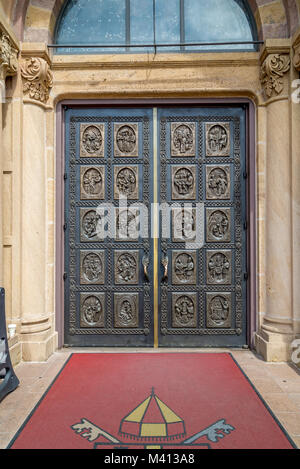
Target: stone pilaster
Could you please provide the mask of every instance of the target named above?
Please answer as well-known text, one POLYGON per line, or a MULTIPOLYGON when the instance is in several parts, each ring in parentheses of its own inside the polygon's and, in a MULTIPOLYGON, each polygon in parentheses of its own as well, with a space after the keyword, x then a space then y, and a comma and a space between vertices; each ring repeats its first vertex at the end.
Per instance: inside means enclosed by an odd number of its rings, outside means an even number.
POLYGON ((56 341, 56 336, 54 329, 53 318, 47 308, 47 264, 48 242, 48 224, 46 207, 47 203, 47 112, 53 110, 50 100, 50 93, 52 86, 52 74, 50 68, 50 59, 43 45, 39 47, 35 46, 32 50, 24 48, 22 54, 21 74, 23 82, 23 130, 22 205, 22 312, 21 325, 23 360, 28 361, 44 361, 55 351, 56 341))
POLYGON ((291 201, 291 162, 289 84, 290 58, 290 47, 288 43, 279 44, 277 40, 266 44, 261 56, 261 82, 263 90, 267 119, 267 146, 266 169, 266 254, 266 312, 256 338, 257 351, 268 361, 288 361, 291 356, 291 345, 293 338, 293 313, 292 294, 293 290, 292 277, 292 239, 291 234, 292 224, 291 201))
POLYGON ((0 286, 3 286, 3 228, 2 224, 3 218, 2 209, 3 203, 2 199, 3 195, 2 191, 3 186, 2 182, 3 176, 3 162, 2 158, 3 152, 1 147, 3 142, 2 133, 3 124, 2 119, 2 107, 5 100, 5 81, 8 76, 16 75, 18 68, 18 59, 17 61, 18 51, 15 44, 5 30, 1 28, 1 23, 0 25, 0 286))

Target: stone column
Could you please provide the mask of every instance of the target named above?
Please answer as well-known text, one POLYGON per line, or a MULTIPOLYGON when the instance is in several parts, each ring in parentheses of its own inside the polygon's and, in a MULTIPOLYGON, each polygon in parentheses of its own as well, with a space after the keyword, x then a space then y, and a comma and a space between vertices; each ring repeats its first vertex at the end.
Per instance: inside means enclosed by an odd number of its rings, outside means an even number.
POLYGON ((290 127, 289 83, 290 59, 290 49, 288 44, 279 45, 276 40, 266 44, 261 56, 261 82, 263 87, 267 118, 266 190, 266 240, 265 245, 266 273, 266 311, 260 328, 256 336, 256 344, 257 350, 267 361, 288 361, 291 356, 291 345, 293 338, 293 324, 292 317, 293 313, 292 296, 293 289, 292 280, 292 224, 291 201, 291 160, 290 127))
POLYGON ((3 271, 3 225, 2 227, 3 219, 3 215, 2 211, 3 205, 3 162, 2 157, 3 153, 2 146, 3 139, 2 134, 3 123, 2 118, 2 108, 5 98, 5 81, 7 76, 15 75, 17 73, 18 65, 17 59, 18 51, 8 34, 0 29, 0 286, 4 286, 3 271))
POLYGON ((22 312, 21 325, 23 360, 28 361, 44 361, 54 352, 56 339, 53 327, 52 319, 47 310, 47 178, 47 112, 53 108, 49 104, 49 93, 52 86, 52 74, 50 70, 50 60, 45 50, 41 47, 41 51, 35 50, 35 57, 30 50, 22 50, 22 58, 21 73, 23 81, 24 104, 23 117, 22 207, 22 312))

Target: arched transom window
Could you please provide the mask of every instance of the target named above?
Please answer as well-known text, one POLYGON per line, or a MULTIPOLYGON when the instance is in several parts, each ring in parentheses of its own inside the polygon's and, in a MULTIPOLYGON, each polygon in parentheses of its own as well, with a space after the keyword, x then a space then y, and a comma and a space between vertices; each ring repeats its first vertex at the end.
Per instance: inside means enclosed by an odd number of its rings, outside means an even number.
POLYGON ((58 53, 90 53, 117 52, 174 51, 172 52, 222 50, 256 50, 257 33, 254 20, 246 0, 68 0, 61 14, 56 27, 55 44, 74 47, 60 47, 56 49, 58 53))

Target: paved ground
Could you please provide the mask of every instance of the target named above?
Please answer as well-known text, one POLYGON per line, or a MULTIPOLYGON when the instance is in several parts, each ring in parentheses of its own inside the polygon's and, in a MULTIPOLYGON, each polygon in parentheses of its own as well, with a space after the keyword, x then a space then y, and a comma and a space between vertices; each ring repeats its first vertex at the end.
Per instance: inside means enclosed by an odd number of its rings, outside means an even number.
MULTIPOLYGON (((272 364, 266 363, 250 351, 232 351, 233 355, 289 434, 300 449, 300 372, 285 363, 272 364)), ((71 352, 67 350, 63 350, 56 353, 45 363, 23 363, 17 366, 15 370, 20 382, 20 386, 16 391, 5 398, 0 405, 0 449, 6 448, 8 444, 57 374, 69 356, 71 352)), ((85 348, 85 352, 96 352, 85 348)), ((158 353, 162 350, 158 350, 151 353, 158 353)))

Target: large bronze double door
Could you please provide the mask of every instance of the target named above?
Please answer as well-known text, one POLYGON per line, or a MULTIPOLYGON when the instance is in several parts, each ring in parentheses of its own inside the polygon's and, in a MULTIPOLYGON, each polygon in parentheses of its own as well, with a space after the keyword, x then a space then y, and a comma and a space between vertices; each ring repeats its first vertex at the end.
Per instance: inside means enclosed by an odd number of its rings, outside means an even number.
POLYGON ((65 344, 75 346, 182 347, 230 347, 247 345, 247 259, 246 186, 247 180, 245 111, 241 106, 229 107, 89 108, 68 108, 65 113, 65 298, 65 344))

